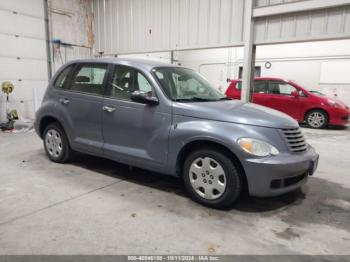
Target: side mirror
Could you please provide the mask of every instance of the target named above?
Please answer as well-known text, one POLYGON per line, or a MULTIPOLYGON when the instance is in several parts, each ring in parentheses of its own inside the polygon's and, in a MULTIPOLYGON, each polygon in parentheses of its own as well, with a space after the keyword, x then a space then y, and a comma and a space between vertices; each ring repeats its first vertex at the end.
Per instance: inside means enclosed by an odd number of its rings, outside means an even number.
POLYGON ((296 98, 300 96, 298 92, 296 91, 292 91, 291 93, 291 97, 292 96, 296 98))
POLYGON ((135 102, 141 103, 144 104, 153 105, 157 105, 159 104, 159 100, 155 97, 151 96, 148 95, 148 93, 141 91, 135 91, 133 92, 132 93, 130 99, 135 102))

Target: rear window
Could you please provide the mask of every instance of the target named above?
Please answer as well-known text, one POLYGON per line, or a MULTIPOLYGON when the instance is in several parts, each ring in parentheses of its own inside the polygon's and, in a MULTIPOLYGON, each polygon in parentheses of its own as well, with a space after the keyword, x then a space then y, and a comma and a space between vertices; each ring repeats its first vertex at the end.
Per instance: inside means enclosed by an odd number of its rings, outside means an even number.
POLYGON ((254 84, 254 93, 267 94, 268 92, 268 88, 265 81, 255 81, 254 84))

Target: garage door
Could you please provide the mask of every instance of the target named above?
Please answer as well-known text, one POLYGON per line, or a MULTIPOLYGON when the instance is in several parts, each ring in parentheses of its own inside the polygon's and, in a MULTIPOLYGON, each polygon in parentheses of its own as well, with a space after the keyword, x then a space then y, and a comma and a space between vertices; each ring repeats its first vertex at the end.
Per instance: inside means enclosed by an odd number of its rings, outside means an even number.
MULTIPOLYGON (((35 105, 35 101, 41 101, 42 96, 46 87, 48 79, 46 46, 45 37, 44 0, 0 0, 0 82, 7 80, 13 81, 15 89, 10 99, 10 108, 16 108, 23 117, 32 119, 34 117, 35 105)), ((1 120, 4 120, 5 112, 5 108, 4 104, 5 98, 1 93, 1 120)))

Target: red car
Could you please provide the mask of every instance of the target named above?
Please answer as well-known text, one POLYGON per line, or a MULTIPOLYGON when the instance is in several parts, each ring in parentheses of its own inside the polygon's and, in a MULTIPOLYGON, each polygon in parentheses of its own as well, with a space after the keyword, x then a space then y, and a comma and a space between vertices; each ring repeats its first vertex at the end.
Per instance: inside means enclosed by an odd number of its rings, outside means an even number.
MULTIPOLYGON (((350 112, 349 107, 345 105, 342 101, 333 98, 329 98, 319 93, 306 90, 294 82, 285 80, 278 78, 265 77, 263 78, 255 78, 252 101, 257 104, 272 108, 288 114, 300 123, 306 122, 311 128, 323 128, 328 125, 347 126, 350 122, 350 112)), ((241 94, 241 80, 232 80, 226 92, 226 95, 234 99, 240 99, 241 94)))

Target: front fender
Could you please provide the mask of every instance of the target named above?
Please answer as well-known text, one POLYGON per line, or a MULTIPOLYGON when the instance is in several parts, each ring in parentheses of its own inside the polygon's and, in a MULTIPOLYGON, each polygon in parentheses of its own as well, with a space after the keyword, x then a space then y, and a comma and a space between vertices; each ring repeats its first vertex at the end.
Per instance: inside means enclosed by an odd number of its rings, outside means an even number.
POLYGON ((239 124, 234 123, 187 117, 185 116, 174 116, 173 126, 170 132, 169 141, 168 170, 168 174, 176 175, 177 164, 177 160, 182 149, 191 142, 198 141, 204 141, 213 142, 223 146, 229 150, 241 161, 252 156, 243 151, 236 142, 240 138, 245 137, 249 137, 262 140, 274 144, 279 150, 284 151, 287 149, 279 133, 276 129, 263 127, 239 124))

